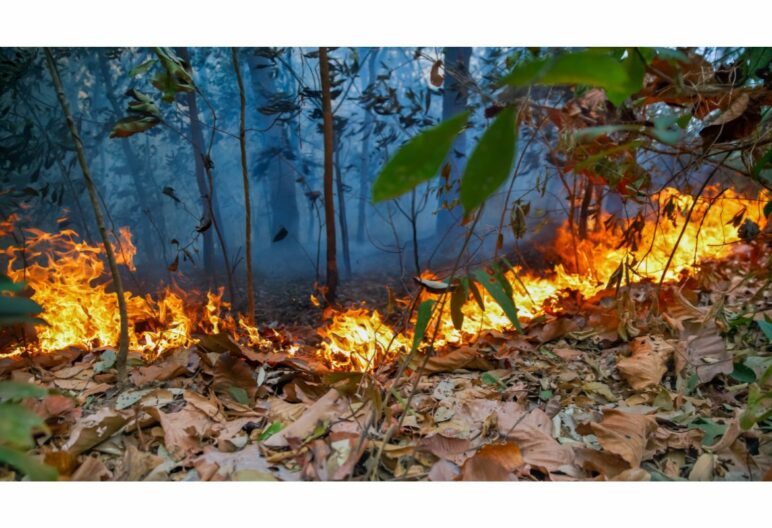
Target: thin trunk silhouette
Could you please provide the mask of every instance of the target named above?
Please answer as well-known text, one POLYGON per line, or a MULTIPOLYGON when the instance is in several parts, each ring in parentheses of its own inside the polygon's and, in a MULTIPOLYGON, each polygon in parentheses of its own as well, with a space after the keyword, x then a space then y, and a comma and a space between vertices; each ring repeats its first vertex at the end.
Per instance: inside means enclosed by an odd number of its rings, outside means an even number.
POLYGON ((232 50, 232 58, 239 89, 240 113, 240 122, 239 135, 242 171, 245 217, 245 261, 247 280, 247 319, 250 325, 254 325, 255 319, 255 300, 252 261, 251 216, 251 203, 246 146, 246 101, 244 87, 239 64, 237 47, 232 50))
POLYGON ((45 48, 44 52, 57 96, 68 126, 76 151, 94 213, 99 232, 103 243, 113 281, 118 302, 120 321, 120 332, 116 365, 120 387, 125 386, 127 379, 126 371, 129 341, 127 309, 122 282, 118 269, 113 248, 108 236, 96 189, 85 155, 84 147, 65 96, 54 58, 49 48, 45 48))
POLYGON ((338 274, 336 256, 336 239, 333 184, 333 152, 334 138, 329 66, 327 48, 321 47, 319 51, 320 72, 322 92, 324 142, 324 194, 327 247, 326 299, 329 304, 334 304, 338 281, 338 274))

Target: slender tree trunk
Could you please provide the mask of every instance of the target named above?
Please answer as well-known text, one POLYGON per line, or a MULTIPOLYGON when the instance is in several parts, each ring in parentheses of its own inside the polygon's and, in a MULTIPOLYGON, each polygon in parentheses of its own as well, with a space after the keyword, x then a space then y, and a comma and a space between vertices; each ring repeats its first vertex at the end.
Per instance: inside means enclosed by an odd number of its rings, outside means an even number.
POLYGON ((338 198, 338 213, 341 236, 341 241, 344 263, 344 270, 347 278, 351 276, 351 265, 349 245, 349 240, 345 194, 345 188, 342 178, 340 155, 341 147, 339 137, 335 135, 334 164, 336 187, 338 198))
MULTIPOLYGON (((356 238, 359 243, 365 242, 366 224, 366 208, 369 201, 370 177, 370 145, 374 119, 372 111, 365 110, 362 147, 360 162, 360 191, 358 209, 357 229, 356 238)), ((371 48, 370 56, 368 60, 368 73, 367 82, 362 76, 362 91, 366 90, 367 86, 375 80, 376 66, 376 59, 379 52, 379 48, 371 48)))
MULTIPOLYGON (((444 52, 445 76, 443 98, 443 121, 451 118, 465 110, 468 100, 467 79, 469 75, 469 63, 472 49, 468 47, 447 47, 444 52)), ((450 203, 458 198, 458 188, 457 183, 461 176, 463 168, 463 158, 458 157, 466 152, 466 135, 462 132, 457 137, 445 161, 451 167, 450 180, 453 184, 452 190, 446 197, 446 201, 450 203)), ((441 209, 437 215, 436 236, 443 237, 454 225, 454 215, 446 209, 441 209)), ((449 242, 453 242, 455 237, 451 236, 449 242)))
MULTIPOLYGON (((200 190, 202 185, 199 179, 200 170, 202 167, 206 178, 203 183, 204 191, 203 195, 205 212, 205 217, 211 220, 212 226, 220 244, 225 267, 229 293, 231 302, 236 303, 235 291, 233 285, 232 272, 225 238, 222 231, 222 225, 215 194, 215 188, 211 165, 208 159, 208 153, 205 149, 203 134, 198 116, 198 110, 195 91, 186 93, 190 112, 190 126, 196 159, 196 174, 200 190)), ((179 56, 186 62, 188 69, 192 72, 192 65, 187 48, 178 48, 179 56)), ((210 234, 210 259, 209 264, 211 271, 208 276, 213 278, 213 242, 211 238, 211 228, 203 233, 210 234)), ((205 251, 206 249, 206 237, 205 239, 205 251)))
POLYGON ((327 48, 321 47, 319 52, 320 71, 322 94, 324 141, 324 193, 327 248, 326 301, 330 304, 334 303, 335 299, 338 281, 338 276, 336 256, 336 240, 334 206, 333 185, 333 152, 334 138, 329 66, 327 48))
MULTIPOLYGON (((192 139, 195 162, 195 175, 201 201, 202 217, 209 218, 211 214, 210 207, 210 199, 203 158, 201 154, 203 143, 203 138, 198 121, 198 111, 195 93, 188 93, 186 97, 190 115, 192 139)), ((214 245, 212 229, 203 233, 203 250, 204 270, 211 286, 214 281, 214 265, 213 261, 214 245)), ((186 48, 177 48, 177 52, 190 67, 190 58, 186 48)))
POLYGON ((114 284, 118 302, 120 321, 119 349, 116 361, 119 383, 122 387, 126 385, 127 377, 126 368, 129 342, 127 309, 122 282, 118 269, 113 248, 108 236, 95 185, 93 181, 85 155, 84 148, 66 99, 55 61, 49 48, 45 48, 45 55, 60 105, 65 117, 76 151, 94 213, 96 221, 103 244, 114 284))
POLYGON ((254 284, 252 264, 251 216, 251 204, 246 147, 246 101, 244 87, 239 64, 237 47, 231 49, 234 69, 236 74, 239 89, 240 111, 240 122, 239 135, 242 171, 245 214, 245 260, 247 280, 247 320, 250 325, 254 325, 255 319, 255 305, 254 284))
MULTIPOLYGON (((153 191, 158 191, 156 182, 150 173, 141 169, 140 162, 130 144, 129 139, 125 139, 119 142, 123 151, 129 172, 133 181, 132 187, 137 201, 137 207, 150 217, 151 212, 158 214, 158 238, 165 255, 166 246, 169 242, 167 235, 165 217, 163 213, 163 204, 159 198, 160 194, 153 191)), ((106 97, 117 120, 123 114, 122 109, 115 95, 115 91, 110 74, 107 60, 104 55, 100 53, 98 64, 105 90, 106 97)), ((149 225, 140 223, 139 241, 144 245, 144 254, 149 255, 155 254, 150 236, 151 229, 149 225)))

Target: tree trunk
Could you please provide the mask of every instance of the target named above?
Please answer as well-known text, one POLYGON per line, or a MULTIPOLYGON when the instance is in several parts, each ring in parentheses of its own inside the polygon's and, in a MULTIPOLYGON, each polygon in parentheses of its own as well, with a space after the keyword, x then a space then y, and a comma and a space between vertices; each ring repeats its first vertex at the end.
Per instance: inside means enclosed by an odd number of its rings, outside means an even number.
MULTIPOLYGON (((443 99, 443 121, 452 118, 466 109, 468 98, 467 80, 469 76, 469 63, 472 49, 468 47, 457 48, 448 46, 444 51, 445 77, 443 99)), ((450 182, 453 186, 451 190, 446 196, 446 200, 449 204, 458 198, 458 185, 464 166, 463 156, 466 151, 466 140, 465 133, 461 132, 456 138, 445 162, 450 164, 450 182)), ((460 211, 455 215, 443 208, 438 212, 436 227, 436 237, 443 237, 455 224, 454 216, 460 216, 460 211)), ((450 236, 446 238, 452 244, 454 237, 450 236)))
MULTIPOLYGON (((210 199, 203 158, 201 155, 203 143, 203 138, 198 121, 198 111, 195 93, 190 92, 186 96, 190 116, 193 150, 195 165, 195 175, 201 201, 202 218, 209 218, 211 213, 209 204, 210 199)), ((204 270, 211 287, 214 282, 214 265, 213 261, 214 249, 213 233, 211 229, 203 232, 203 250, 204 270)), ((189 54, 186 48, 177 48, 177 52, 184 61, 191 67, 189 54)))
MULTIPOLYGON (((357 231, 356 238, 359 243, 365 242, 366 226, 366 209, 369 201, 370 183, 370 166, 369 162, 371 156, 370 145, 374 119, 373 114, 370 110, 365 110, 365 114, 363 126, 363 137, 360 164, 360 190, 358 208, 357 231)), ((370 55, 368 62, 368 76, 366 82, 364 75, 362 78, 362 91, 366 90, 367 86, 375 80, 376 74, 376 60, 379 52, 379 48, 371 48, 370 55)))
POLYGON ((340 145, 339 135, 335 135, 334 164, 336 187, 338 198, 338 213, 341 236, 341 241, 344 263, 344 271, 347 278, 351 276, 351 265, 349 245, 349 239, 345 195, 345 187, 343 183, 342 177, 340 155, 341 146, 340 145))
MULTIPOLYGON (((295 155, 288 133, 289 125, 276 122, 276 115, 263 115, 258 112, 256 116, 257 127, 262 131, 260 146, 257 157, 262 166, 258 174, 253 171, 255 177, 263 177, 267 191, 267 202, 270 207, 270 239, 283 227, 295 238, 300 239, 299 226, 299 211, 297 201, 297 187, 295 180, 297 175, 291 170, 290 161, 295 155)), ((270 103, 279 91, 274 77, 275 67, 271 60, 256 53, 251 53, 248 57, 251 84, 256 106, 260 107, 270 103)), ((285 244, 276 244, 272 251, 285 251, 290 247, 285 244)))
POLYGON ((322 93, 322 101, 324 140, 324 193, 327 248, 326 301, 330 304, 334 303, 335 299, 338 281, 338 276, 336 256, 336 241, 333 188, 333 147, 334 143, 333 130, 333 119, 331 105, 331 95, 329 65, 326 47, 320 47, 319 51, 320 73, 322 93))
MULTIPOLYGON (((205 218, 211 220, 213 229, 220 242, 227 279, 230 298, 231 303, 235 303, 236 299, 233 285, 232 272, 225 238, 223 233, 221 220, 215 194, 215 188, 211 165, 209 164, 208 153, 205 149, 205 145, 197 108, 196 92, 187 92, 187 99, 190 112, 190 126, 196 161, 196 174, 200 189, 199 171, 202 167, 206 178, 203 185, 204 189, 203 199, 204 197, 205 218)), ((178 48, 178 53, 187 65, 188 69, 192 72, 192 65, 187 48, 178 48)), ((204 235, 210 233, 210 262, 211 272, 207 274, 210 278, 214 278, 213 267, 213 242, 211 238, 211 229, 204 231, 204 235)))
POLYGON ((254 283, 252 263, 251 218, 251 203, 246 148, 246 101, 244 87, 239 64, 237 47, 232 49, 232 59, 239 89, 240 111, 240 122, 239 135, 242 171, 245 215, 245 261, 247 280, 247 320, 250 325, 254 325, 255 319, 255 302, 254 283))
POLYGON ((127 309, 122 282, 118 269, 113 248, 108 236, 95 185, 93 181, 85 155, 84 148, 66 99, 54 58, 50 50, 47 47, 44 51, 59 102, 65 117, 76 151, 94 213, 99 232, 104 246, 117 297, 120 320, 119 349, 116 361, 119 383, 121 387, 125 386, 127 379, 126 368, 129 342, 127 309))
MULTIPOLYGON (((128 138, 119 141, 126 161, 128 170, 133 181, 132 187, 137 201, 137 208, 143 211, 148 217, 153 213, 158 214, 158 237, 165 256, 166 246, 169 242, 167 235, 165 217, 163 213, 163 205, 160 199, 160 192, 154 179, 148 172, 142 170, 137 156, 131 146, 128 138)), ((110 75, 108 62, 104 55, 100 53, 98 61, 106 96, 116 119, 122 117, 123 111, 115 95, 115 88, 110 75)), ((147 223, 139 222, 138 244, 143 250, 139 253, 147 256, 156 254, 150 234, 151 228, 147 223)))

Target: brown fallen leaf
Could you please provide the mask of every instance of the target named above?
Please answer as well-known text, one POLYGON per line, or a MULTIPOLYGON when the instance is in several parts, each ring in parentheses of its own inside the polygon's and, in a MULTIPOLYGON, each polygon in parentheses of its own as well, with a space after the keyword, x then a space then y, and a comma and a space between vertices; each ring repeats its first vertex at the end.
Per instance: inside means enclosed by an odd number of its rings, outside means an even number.
POLYGON ((471 441, 464 439, 446 437, 440 434, 435 434, 431 436, 423 439, 419 442, 419 447, 431 453, 441 459, 445 459, 450 461, 457 465, 463 464, 472 454, 471 449, 471 441))
POLYGON ((485 371, 494 369, 494 366, 488 361, 482 357, 480 351, 473 347, 468 346, 464 346, 453 350, 446 354, 430 357, 427 362, 425 368, 425 373, 451 372, 458 369, 479 370, 485 371))
POLYGON ((138 367, 130 373, 131 382, 136 386, 140 386, 157 381, 165 381, 186 373, 191 359, 191 355, 189 349, 180 349, 175 351, 167 357, 148 366, 138 367))
POLYGON ((617 368, 631 387, 636 390, 642 390, 659 384, 667 370, 667 364, 674 352, 674 347, 660 336, 644 336, 635 338, 630 344, 632 351, 632 355, 617 362, 617 368))
POLYGON ((623 471, 612 478, 611 480, 618 481, 651 481, 651 475, 646 471, 640 468, 631 468, 623 471))
POLYGON ((136 446, 129 444, 127 447, 122 460, 121 471, 119 474, 119 480, 134 481, 140 481, 145 477, 154 469, 164 462, 163 457, 147 452, 139 450, 136 446))
POLYGON ((257 391, 257 384, 253 370, 243 358, 236 357, 226 351, 220 355, 215 366, 214 375, 214 379, 212 387, 216 394, 236 401, 244 405, 248 405, 253 402, 257 391))
POLYGON ((105 407, 93 414, 82 418, 76 423, 71 432, 70 437, 66 443, 62 446, 62 450, 66 450, 75 455, 82 453, 106 440, 125 425, 128 420, 128 416, 118 411, 105 407))
POLYGON ((523 465, 524 461, 519 448, 515 442, 501 442, 503 443, 488 444, 481 447, 472 457, 465 461, 461 469, 461 479, 465 481, 501 481, 514 479, 512 472, 523 465))
POLYGON ((460 468, 455 464, 447 460, 440 459, 432 466, 427 477, 431 481, 451 481, 456 480, 460 472, 460 468))
POLYGON ((72 475, 71 480, 76 481, 105 481, 112 480, 113 475, 99 458, 93 456, 85 457, 84 461, 72 475))
POLYGON ((209 448, 192 463, 202 481, 214 480, 263 480, 272 481, 277 480, 276 476, 270 471, 270 467, 257 446, 252 444, 239 451, 231 453, 225 453, 209 448))
POLYGON ((707 383, 720 374, 730 374, 733 369, 732 355, 727 349, 724 339, 719 334, 716 326, 705 326, 697 334, 688 337, 685 342, 679 343, 676 359, 676 367, 679 371, 686 366, 689 371, 696 372, 700 383, 707 383))
POLYGON ((532 466, 546 469, 548 471, 555 471, 564 466, 573 464, 574 458, 572 446, 559 444, 552 436, 552 421, 547 414, 538 408, 533 410, 518 423, 506 431, 506 437, 515 441, 519 447, 524 461, 532 466))
POLYGON ((653 416, 622 412, 616 409, 604 410, 603 417, 600 423, 592 422, 590 426, 604 450, 618 455, 628 463, 631 468, 639 467, 646 451, 648 440, 657 429, 657 423, 653 416))
POLYGON ((341 395, 334 389, 332 389, 305 411, 305 413, 296 420, 280 431, 276 433, 262 443, 268 447, 274 448, 289 447, 288 439, 296 439, 303 440, 311 434, 318 424, 333 417, 338 416, 346 411, 346 407, 343 403, 341 395))
POLYGON ((191 405, 187 405, 175 413, 166 413, 155 407, 146 407, 146 412, 158 420, 164 432, 164 444, 167 450, 175 460, 180 460, 203 449, 202 442, 205 436, 209 434, 212 428, 212 421, 206 414, 191 405))
POLYGON ((709 481, 713 480, 713 476, 715 461, 715 456, 708 453, 704 453, 699 456, 691 470, 688 477, 689 481, 709 481))
POLYGON ((628 463, 618 455, 604 451, 600 451, 587 447, 578 447, 574 449, 574 463, 579 467, 592 474, 596 473, 608 479, 612 479, 626 470, 630 469, 628 463))

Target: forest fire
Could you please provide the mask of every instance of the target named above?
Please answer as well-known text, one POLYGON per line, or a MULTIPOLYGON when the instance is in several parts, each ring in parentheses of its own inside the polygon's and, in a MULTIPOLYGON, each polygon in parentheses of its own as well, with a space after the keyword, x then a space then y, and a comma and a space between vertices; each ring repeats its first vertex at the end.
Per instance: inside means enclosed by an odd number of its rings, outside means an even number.
MULTIPOLYGON (((26 281, 33 290, 32 299, 45 307, 44 317, 47 325, 37 326, 36 341, 25 346, 28 351, 42 353, 58 350, 71 346, 88 348, 117 345, 119 332, 119 313, 115 294, 109 291, 109 283, 106 279, 103 248, 80 240, 76 232, 70 229, 61 230, 57 235, 34 229, 26 229, 25 248, 9 247, 4 251, 8 260, 7 273, 14 281, 26 281)), ((127 309, 130 323, 130 348, 152 358, 169 349, 194 344, 194 332, 214 333, 236 331, 233 319, 226 315, 229 305, 222 301, 223 291, 208 292, 204 297, 195 292, 187 293, 178 288, 167 287, 155 298, 149 295, 141 296, 126 292, 127 309)), ((134 269, 133 258, 136 253, 129 230, 122 227, 118 240, 114 241, 118 262, 130 270, 134 269)), ((251 344, 259 341, 258 331, 241 321, 240 326, 251 344)))
MULTIPOLYGON (((555 243, 562 261, 549 276, 539 276, 516 266, 506 273, 520 318, 527 320, 542 314, 546 304, 555 303, 562 291, 573 290, 588 298, 608 287, 623 260, 629 263, 632 282, 648 279, 659 280, 679 237, 680 241, 665 274, 665 280, 674 280, 706 258, 720 258, 730 254, 739 238, 738 227, 748 220, 763 227, 762 201, 742 198, 730 189, 720 193, 713 187, 694 204, 691 197, 668 187, 658 196, 659 219, 633 219, 622 225, 613 225, 605 213, 585 240, 575 240, 566 222, 558 231, 555 243), (635 221, 639 229, 632 250, 621 246, 635 221), (688 209, 692 209, 691 220, 681 234, 688 209)), ((45 353, 72 346, 89 348, 115 345, 118 340, 119 318, 116 298, 106 279, 102 248, 81 241, 76 232, 66 229, 57 234, 27 228, 25 248, 9 247, 4 251, 8 261, 7 273, 12 279, 28 281, 34 292, 31 298, 46 308, 43 315, 48 325, 38 327, 36 341, 26 346, 29 352, 45 353)), ((257 329, 228 315, 230 306, 222 300, 223 290, 201 294, 184 293, 178 288, 166 287, 157 297, 126 294, 130 327, 130 348, 152 358, 172 348, 194 345, 194 333, 227 333, 253 347, 264 343, 257 329)), ((322 338, 317 354, 332 370, 367 371, 392 361, 411 346, 412 334, 399 333, 385 323, 380 313, 360 307, 332 313, 327 324, 317 331, 322 338)), ((483 308, 471 297, 463 306, 464 320, 460 330, 454 327, 447 302, 439 324, 435 347, 472 341, 482 330, 508 331, 513 326, 498 303, 483 289, 480 296, 483 308)), ((132 270, 135 251, 128 229, 121 229, 115 242, 119 262, 132 270)))

